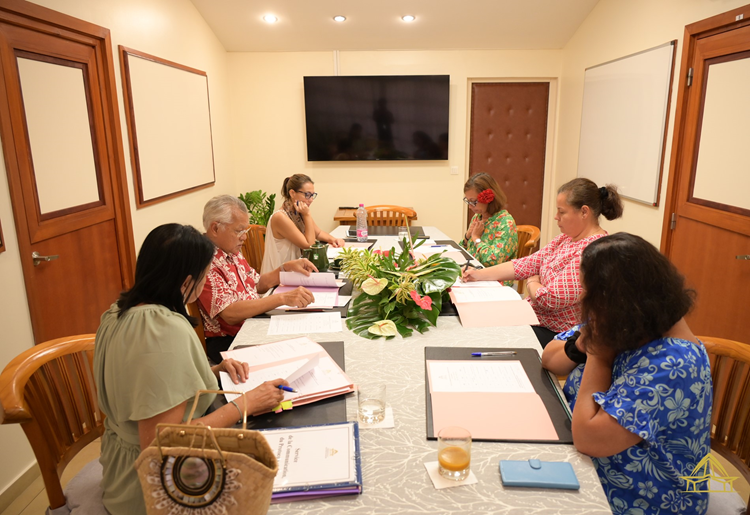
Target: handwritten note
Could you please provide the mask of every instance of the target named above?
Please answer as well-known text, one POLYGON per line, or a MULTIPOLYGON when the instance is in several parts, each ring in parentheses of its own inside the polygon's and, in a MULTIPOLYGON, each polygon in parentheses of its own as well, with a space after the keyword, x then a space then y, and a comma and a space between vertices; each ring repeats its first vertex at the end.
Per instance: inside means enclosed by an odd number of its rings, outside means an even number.
POLYGON ((478 359, 474 361, 429 361, 430 392, 484 392, 507 393, 534 393, 535 391, 520 361, 515 360, 491 361, 482 361, 478 359))

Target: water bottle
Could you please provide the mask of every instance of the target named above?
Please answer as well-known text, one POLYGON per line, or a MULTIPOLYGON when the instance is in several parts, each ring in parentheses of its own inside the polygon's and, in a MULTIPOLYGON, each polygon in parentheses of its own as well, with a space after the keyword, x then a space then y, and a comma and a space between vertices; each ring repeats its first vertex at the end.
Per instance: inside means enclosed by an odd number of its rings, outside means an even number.
POLYGON ((357 241, 362 242, 366 242, 368 238, 367 213, 364 207, 364 204, 359 204, 356 214, 356 223, 357 241))

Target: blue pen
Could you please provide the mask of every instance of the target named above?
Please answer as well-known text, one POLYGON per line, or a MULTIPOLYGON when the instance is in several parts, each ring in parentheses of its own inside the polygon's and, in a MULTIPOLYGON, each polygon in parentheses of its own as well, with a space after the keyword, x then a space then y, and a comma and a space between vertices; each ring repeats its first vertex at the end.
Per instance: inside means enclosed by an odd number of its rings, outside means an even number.
POLYGON ((494 352, 476 352, 470 353, 474 357, 482 357, 509 356, 518 354, 514 351, 498 351, 494 352))
POLYGON ((294 393, 299 393, 298 391, 290 387, 283 385, 278 385, 278 388, 284 391, 294 393))

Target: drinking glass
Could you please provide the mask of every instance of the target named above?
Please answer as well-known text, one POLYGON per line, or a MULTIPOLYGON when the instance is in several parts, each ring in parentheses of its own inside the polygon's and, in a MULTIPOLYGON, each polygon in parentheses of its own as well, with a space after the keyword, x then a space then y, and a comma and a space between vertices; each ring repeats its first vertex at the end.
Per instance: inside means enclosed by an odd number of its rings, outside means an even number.
POLYGON ((358 413, 360 422, 366 425, 376 424, 384 420, 385 416, 386 398, 386 385, 382 384, 376 385, 360 385, 358 391, 358 413))
POLYGON ((404 226, 399 226, 398 229, 398 237, 399 241, 403 241, 404 237, 408 240, 409 235, 408 231, 408 227, 404 226))
POLYGON ((440 430, 438 434, 438 456, 439 472, 442 477, 453 480, 460 481, 464 480, 468 477, 470 470, 471 442, 471 435, 469 431, 463 428, 455 426, 450 426, 440 430))

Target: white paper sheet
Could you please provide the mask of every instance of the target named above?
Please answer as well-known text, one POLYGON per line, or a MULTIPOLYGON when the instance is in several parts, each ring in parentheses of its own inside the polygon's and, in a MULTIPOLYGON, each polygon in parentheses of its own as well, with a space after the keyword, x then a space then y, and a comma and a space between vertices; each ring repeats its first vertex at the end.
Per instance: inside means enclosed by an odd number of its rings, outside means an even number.
POLYGON ((330 272, 311 273, 309 277, 297 272, 280 272, 280 284, 287 286, 298 286, 333 287, 337 286, 335 275, 330 272))
POLYGON ((246 362, 254 366, 262 365, 292 358, 307 356, 320 352, 324 350, 319 344, 306 337, 300 337, 271 343, 261 344, 250 347, 229 351, 223 355, 225 358, 230 357, 242 362, 246 362))
POLYGON ((329 246, 327 250, 327 256, 329 260, 338 258, 341 253, 342 253, 343 249, 344 248, 339 248, 331 247, 329 246))
POLYGON ((277 309, 295 310, 298 309, 316 309, 331 308, 338 305, 337 301, 338 291, 334 290, 333 292, 325 292, 317 291, 313 292, 314 301, 306 306, 305 308, 300 308, 284 305, 279 306, 277 309))
POLYGON ((352 296, 346 296, 340 295, 339 294, 338 299, 337 307, 342 307, 344 306, 351 300, 352 296))
POLYGON ((458 288, 452 291, 456 303, 506 301, 506 300, 515 301, 522 299, 517 291, 507 286, 497 286, 494 288, 458 288))
POLYGON ((342 332, 342 327, 341 314, 337 311, 333 312, 277 315, 271 317, 267 335, 305 334, 312 333, 323 333, 342 332))
POLYGON ((479 357, 474 361, 454 361, 432 360, 428 361, 430 373, 430 390, 436 392, 488 392, 511 393, 534 393, 535 391, 519 360, 483 361, 479 357))
POLYGON ((479 281, 465 282, 459 277, 453 286, 455 288, 498 288, 501 284, 497 281, 479 281))

